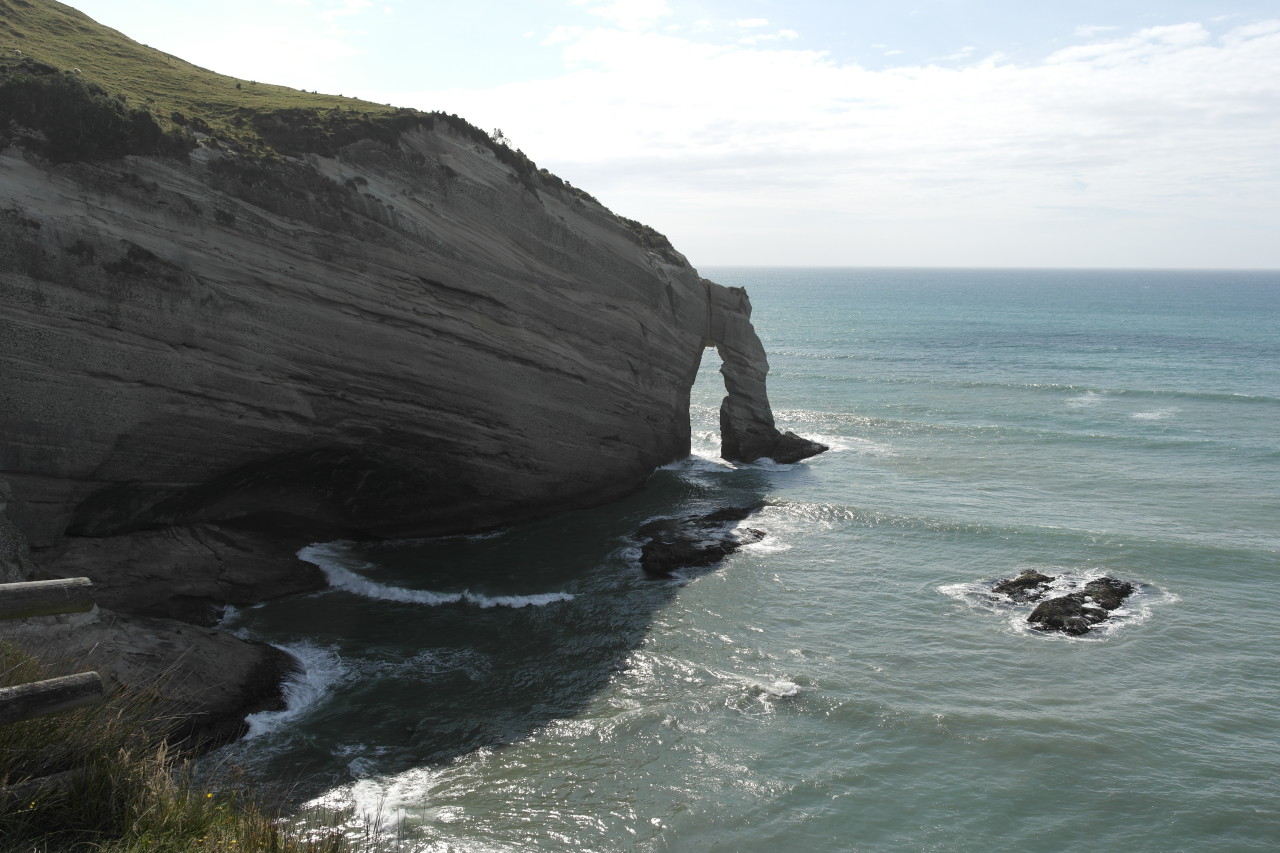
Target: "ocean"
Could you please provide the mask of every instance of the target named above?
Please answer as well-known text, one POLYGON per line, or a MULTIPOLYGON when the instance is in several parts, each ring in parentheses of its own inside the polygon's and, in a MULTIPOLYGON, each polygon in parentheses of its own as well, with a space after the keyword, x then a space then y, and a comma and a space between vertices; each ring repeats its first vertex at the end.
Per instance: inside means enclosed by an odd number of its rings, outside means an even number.
POLYGON ((322 805, 378 851, 958 851, 1122 849, 1127 853, 1280 849, 1280 619, 1271 602, 1280 592, 1280 272, 710 268, 703 275, 748 290, 770 363, 769 389, 779 426, 831 445, 830 452, 795 465, 731 465, 718 459, 719 358, 708 350, 693 395, 694 455, 654 473, 646 489, 619 503, 477 536, 378 544, 318 543, 302 553, 329 573, 330 590, 227 614, 228 628, 288 648, 307 668, 289 687, 289 709, 253 717, 251 736, 214 757, 286 786, 297 800, 322 805), (768 534, 715 566, 662 582, 641 575, 633 533, 645 520, 759 502, 763 508, 745 523, 768 534), (1080 638, 1032 630, 1027 607, 1001 600, 990 587, 1029 568, 1051 576, 1062 590, 1104 575, 1132 582, 1137 590, 1111 618, 1080 638))

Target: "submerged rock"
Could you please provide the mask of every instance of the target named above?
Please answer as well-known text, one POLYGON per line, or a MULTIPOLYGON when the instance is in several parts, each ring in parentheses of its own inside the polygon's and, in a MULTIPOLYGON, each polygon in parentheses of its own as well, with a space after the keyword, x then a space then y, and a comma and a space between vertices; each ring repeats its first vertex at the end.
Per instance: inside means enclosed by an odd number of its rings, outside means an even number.
POLYGON ((1132 583, 1107 577, 1103 577, 1086 584, 1083 590, 1041 602, 1026 619, 1040 630, 1058 631, 1075 637, 1089 632, 1092 626, 1106 620, 1110 611, 1117 609, 1134 590, 1132 583))
POLYGON ((704 515, 658 519, 641 526, 637 532, 637 538, 644 540, 640 561, 641 568, 652 577, 670 577, 673 572, 682 568, 695 568, 713 565, 747 544, 760 541, 767 535, 759 529, 736 527, 733 523, 744 520, 759 508, 749 506, 724 508, 704 515))

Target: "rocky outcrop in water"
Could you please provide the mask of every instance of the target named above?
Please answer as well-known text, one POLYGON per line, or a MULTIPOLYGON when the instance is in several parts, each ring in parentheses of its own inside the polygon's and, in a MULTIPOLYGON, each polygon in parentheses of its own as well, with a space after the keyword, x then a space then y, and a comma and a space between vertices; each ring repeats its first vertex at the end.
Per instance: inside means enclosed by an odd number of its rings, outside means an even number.
POLYGON ((1131 583, 1108 577, 1103 577, 1087 583, 1081 591, 1045 600, 1038 604, 1027 618, 1028 622, 1038 629, 1059 632, 1074 636, 1079 636, 1088 633, 1092 626, 1106 620, 1110 612, 1118 609, 1135 588, 1131 583))
POLYGON ((1063 581, 1034 570, 1024 570, 1017 577, 998 581, 990 588, 992 592, 1016 604, 1036 604, 1026 619, 1035 629, 1078 636, 1088 633, 1092 627, 1108 619, 1111 612, 1119 609, 1127 598, 1136 591, 1132 583, 1108 577, 1097 578, 1070 592, 1046 599, 1055 580, 1068 589, 1079 585, 1070 581, 1063 581))
POLYGON ((993 592, 1008 596, 1012 601, 1021 603, 1037 601, 1041 598, 1055 578, 1033 570, 1024 570, 1018 577, 997 582, 993 587, 993 592))
POLYGON ((759 529, 739 527, 737 523, 749 517, 758 507, 726 507, 707 514, 677 518, 656 519, 641 526, 636 535, 643 543, 639 563, 645 573, 654 577, 670 577, 676 570, 707 567, 716 564, 745 545, 760 541, 765 538, 765 533, 759 529))
POLYGON ((791 432, 781 433, 776 429, 766 390, 767 360, 763 347, 750 322, 750 303, 744 290, 733 288, 719 288, 708 283, 708 327, 706 344, 715 345, 722 359, 721 370, 728 393, 721 405, 719 418, 722 442, 722 455, 725 459, 750 461, 767 457, 779 463, 791 463, 819 454, 828 449, 825 445, 802 438, 791 432))

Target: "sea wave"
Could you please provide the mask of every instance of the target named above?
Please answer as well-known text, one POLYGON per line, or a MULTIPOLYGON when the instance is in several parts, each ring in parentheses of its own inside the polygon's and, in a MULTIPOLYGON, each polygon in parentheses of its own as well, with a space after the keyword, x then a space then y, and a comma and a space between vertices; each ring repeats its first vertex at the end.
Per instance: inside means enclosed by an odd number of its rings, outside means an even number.
MULTIPOLYGON (((1280 397, 1274 395, 1176 389, 1106 387, 1063 383, 1041 383, 964 380, 919 376, 857 375, 833 374, 797 374, 798 378, 826 383, 889 385, 909 385, 942 387, 969 390, 1012 390, 1063 394, 1126 397, 1165 397, 1188 400, 1273 405, 1280 404, 1280 397)), ((833 359, 854 358, 851 356, 832 356, 833 359)))
POLYGON ((569 593, 557 592, 523 595, 506 595, 492 596, 466 591, 445 593, 401 587, 378 583, 358 573, 353 566, 364 569, 373 568, 373 564, 353 558, 341 543, 322 543, 305 547, 298 552, 299 558, 316 565, 325 573, 331 588, 340 589, 369 599, 433 606, 447 605, 463 602, 485 609, 496 607, 522 608, 528 606, 541 606, 573 600, 575 596, 569 593))
POLYGON ((245 740, 257 738, 275 731, 311 709, 338 683, 350 675, 351 670, 334 649, 304 642, 276 646, 295 659, 299 668, 283 682, 282 692, 286 707, 281 710, 256 712, 245 717, 249 728, 245 740))

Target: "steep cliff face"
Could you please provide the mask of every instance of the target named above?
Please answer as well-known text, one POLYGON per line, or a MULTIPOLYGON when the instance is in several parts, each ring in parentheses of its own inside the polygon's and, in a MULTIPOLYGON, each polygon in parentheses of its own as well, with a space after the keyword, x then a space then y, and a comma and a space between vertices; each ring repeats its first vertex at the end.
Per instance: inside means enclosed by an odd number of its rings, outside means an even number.
POLYGON ((639 487, 655 467, 689 452, 688 393, 705 345, 718 346, 727 366, 726 433, 751 436, 725 448, 733 459, 768 455, 778 438, 764 393, 764 354, 750 324, 746 295, 705 281, 674 250, 650 248, 606 209, 567 190, 531 189, 489 150, 446 127, 408 131, 391 145, 365 140, 322 155, 262 164, 202 146, 185 158, 127 157, 113 161, 52 165, 15 145, 0 153, 8 248, 0 283, 4 446, 0 467, 15 489, 9 515, 37 548, 66 536, 107 536, 171 525, 283 516, 377 536, 425 535, 494 526, 561 509, 608 501, 639 487))
MULTIPOLYGON (((108 606, 208 624, 220 603, 244 603, 321 583, 291 557, 298 544, 323 535, 420 536, 485 528, 614 499, 641 487, 654 468, 689 453, 689 391, 705 347, 719 348, 728 392, 721 414, 726 458, 798 460, 825 448, 775 429, 765 390, 767 365, 744 292, 705 281, 658 233, 623 218, 456 118, 396 111, 372 118, 349 108, 253 110, 229 102, 220 115, 156 118, 48 63, 26 57, 0 70, 0 571, 12 578, 31 573, 27 542, 46 572, 98 576, 108 606)), ((151 62, 157 80, 182 73, 155 94, 197 84, 237 98, 241 85, 145 49, 56 3, 1 3, 11 32, 47 33, 36 45, 70 51, 67 33, 87 33, 134 63, 151 62)), ((87 71, 124 78, 117 64, 91 52, 77 55, 87 71)))

